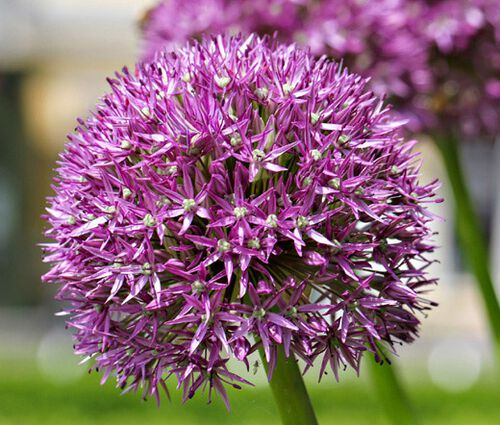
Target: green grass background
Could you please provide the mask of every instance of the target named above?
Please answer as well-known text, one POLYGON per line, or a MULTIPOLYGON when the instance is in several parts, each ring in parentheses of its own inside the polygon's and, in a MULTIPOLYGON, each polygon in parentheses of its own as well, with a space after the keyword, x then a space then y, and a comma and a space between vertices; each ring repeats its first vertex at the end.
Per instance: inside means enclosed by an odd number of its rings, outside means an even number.
MULTIPOLYGON (((33 364, 12 363, 0 365, 0 425, 143 425, 191 425, 195 424, 212 425, 223 425, 227 424, 248 425, 280 424, 269 389, 264 385, 230 392, 232 412, 228 413, 219 399, 207 406, 205 395, 201 395, 185 404, 181 402, 179 393, 173 389, 171 403, 166 398, 158 410, 154 400, 142 401, 139 395, 129 394, 121 396, 111 381, 103 386, 99 385, 99 376, 95 374, 83 376, 77 381, 70 384, 60 385, 49 382, 42 377, 33 364)), ((484 378, 468 391, 458 394, 452 394, 442 391, 428 382, 409 382, 410 395, 417 407, 422 424, 491 425, 500 424, 500 390, 498 385, 484 378)), ((327 383, 319 385, 309 385, 311 396, 321 425, 353 425, 362 424, 377 425, 387 424, 376 398, 375 388, 366 380, 349 378, 339 384, 327 383)))

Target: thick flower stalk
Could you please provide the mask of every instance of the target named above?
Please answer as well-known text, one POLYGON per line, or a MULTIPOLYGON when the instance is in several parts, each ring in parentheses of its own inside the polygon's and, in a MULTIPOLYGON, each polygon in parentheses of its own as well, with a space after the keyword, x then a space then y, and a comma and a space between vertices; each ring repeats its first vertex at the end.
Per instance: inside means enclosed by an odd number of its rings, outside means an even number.
POLYGON ((176 380, 186 400, 202 389, 218 393, 227 401, 225 385, 239 386, 249 382, 232 372, 228 360, 235 359, 249 366, 249 356, 262 349, 270 381, 282 358, 303 359, 306 370, 318 363, 320 379, 330 368, 337 379, 341 368, 348 366, 358 370, 362 354, 370 351, 382 360, 381 348, 415 340, 419 325, 418 313, 433 306, 423 295, 437 281, 426 274, 433 248, 428 222, 432 219, 425 205, 433 200, 436 183, 421 185, 418 180, 419 159, 412 151, 415 143, 400 137, 400 127, 381 100, 366 88, 367 81, 325 58, 317 59, 304 50, 252 35, 247 38, 218 36, 170 53, 160 52, 152 62, 142 63, 109 79, 111 89, 87 120, 81 121, 62 154, 53 196, 49 199, 47 236, 55 241, 46 245, 45 260, 53 266, 43 279, 61 284, 57 298, 71 303, 69 325, 75 329, 75 353, 92 358, 97 369, 116 376, 120 388, 139 389, 156 397, 169 380, 176 380))

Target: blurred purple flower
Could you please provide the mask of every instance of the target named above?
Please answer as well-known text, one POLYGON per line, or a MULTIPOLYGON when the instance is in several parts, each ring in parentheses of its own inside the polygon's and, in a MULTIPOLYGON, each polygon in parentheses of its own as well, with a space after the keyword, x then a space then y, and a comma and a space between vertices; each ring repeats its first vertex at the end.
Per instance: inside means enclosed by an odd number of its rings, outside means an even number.
POLYGON ((418 181, 418 159, 412 151, 414 144, 400 138, 400 124, 393 121, 382 101, 366 89, 366 80, 325 59, 316 59, 304 50, 255 36, 234 38, 219 36, 170 53, 160 52, 155 59, 108 79, 111 89, 87 121, 81 121, 61 157, 53 197, 49 199, 47 236, 55 241, 45 245, 45 261, 53 265, 43 280, 62 284, 57 297, 70 303, 68 324, 75 329, 76 353, 93 359, 95 367, 104 371, 104 380, 115 373, 119 386, 158 396, 169 377, 175 376, 187 399, 203 388, 218 392, 227 401, 224 384, 236 386, 248 382, 228 370, 228 359, 235 359, 249 366, 249 356, 262 346, 272 374, 278 346, 304 360, 308 369, 321 357, 321 376, 329 363, 336 377, 338 368, 349 364, 357 370, 364 350, 380 356, 379 343, 413 342, 420 324, 415 314, 433 305, 422 296, 436 280, 427 276, 431 216, 424 205, 432 200, 437 183, 422 186, 418 181))
POLYGON ((458 128, 463 136, 468 137, 482 136, 491 139, 496 137, 500 132, 500 93, 494 88, 500 86, 500 9, 496 0, 440 0, 421 7, 418 30, 428 44, 428 66, 433 78, 431 89, 423 92, 416 90, 413 96, 406 102, 419 121, 428 128, 442 132, 448 132, 452 128, 458 128))
POLYGON ((496 0, 382 0, 377 2, 364 0, 205 0, 198 14, 198 2, 182 0, 164 0, 151 10, 144 22, 145 57, 151 57, 158 48, 185 41, 192 37, 198 38, 205 34, 227 32, 270 34, 277 32, 279 40, 307 45, 316 56, 326 54, 340 60, 351 70, 371 79, 370 85, 377 95, 387 94, 405 119, 409 119, 409 129, 413 131, 446 131, 458 125, 463 135, 494 137, 499 133, 500 87, 500 60, 498 45, 500 37, 500 9, 496 0), (195 17, 184 19, 184 9, 195 17))

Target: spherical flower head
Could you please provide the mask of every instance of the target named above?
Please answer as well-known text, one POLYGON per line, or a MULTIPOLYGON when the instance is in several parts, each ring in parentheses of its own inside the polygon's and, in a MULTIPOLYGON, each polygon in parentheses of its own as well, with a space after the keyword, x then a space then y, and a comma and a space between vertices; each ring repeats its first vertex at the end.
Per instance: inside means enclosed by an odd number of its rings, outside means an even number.
POLYGON ((77 127, 61 157, 53 198, 49 198, 47 236, 55 241, 46 245, 46 259, 53 267, 43 278, 61 285, 57 298, 71 303, 69 325, 75 328, 76 353, 90 357, 107 378, 113 372, 120 387, 141 388, 157 398, 167 379, 177 379, 186 399, 204 388, 217 391, 227 402, 225 384, 237 386, 248 381, 229 370, 228 359, 235 359, 249 366, 249 356, 262 347, 272 376, 278 347, 304 360, 307 368, 318 363, 321 377, 329 366, 338 379, 338 368, 349 365, 358 370, 362 353, 369 351, 382 359, 381 346, 414 341, 419 325, 418 312, 431 307, 422 294, 436 280, 426 275, 432 246, 428 224, 431 216, 424 206, 433 199, 436 184, 424 185, 418 183, 418 162, 412 150, 414 142, 403 141, 387 107, 367 89, 365 80, 324 58, 318 60, 300 48, 253 35, 247 38, 218 36, 169 53, 160 52, 153 61, 139 64, 109 80, 111 92, 104 96, 95 113, 77 127))

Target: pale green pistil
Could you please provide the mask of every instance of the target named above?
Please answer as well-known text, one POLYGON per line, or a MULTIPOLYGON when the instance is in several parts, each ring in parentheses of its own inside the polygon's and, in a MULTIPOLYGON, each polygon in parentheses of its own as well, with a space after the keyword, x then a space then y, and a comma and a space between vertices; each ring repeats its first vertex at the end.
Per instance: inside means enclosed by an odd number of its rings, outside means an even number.
POLYGON ((192 287, 195 292, 201 292, 204 290, 205 286, 200 280, 197 280, 192 283, 192 287))
POLYGON ((242 141, 242 139, 240 135, 236 133, 230 138, 230 142, 231 146, 235 147, 240 145, 242 141))
POLYGON ((147 213, 143 219, 143 222, 145 226, 150 227, 154 227, 156 223, 156 222, 152 215, 148 213, 148 215, 147 213))
POLYGON ((275 214, 271 214, 267 217, 266 222, 270 227, 276 228, 278 225, 278 219, 276 215, 275 214))
POLYGON ((145 275, 151 275, 152 273, 152 267, 150 263, 147 262, 142 265, 142 273, 145 275))
POLYGON ((258 238, 254 238, 248 241, 248 247, 252 249, 260 249, 261 246, 260 241, 258 238))
POLYGON ((261 308, 253 312, 253 317, 259 319, 261 319, 265 317, 266 313, 265 309, 261 308))
POLYGON ((339 143, 343 145, 347 143, 351 140, 351 137, 347 135, 344 134, 340 136, 338 140, 339 140, 339 143))
POLYGON ((334 239, 333 238, 332 243, 335 245, 331 247, 330 248, 330 253, 335 254, 339 252, 341 250, 342 246, 341 244, 338 240, 334 239))
POLYGON ((196 204, 195 200, 193 199, 185 199, 183 202, 183 207, 185 212, 190 212, 195 208, 196 204))
POLYGON ((248 211, 246 207, 235 207, 233 212, 235 217, 239 219, 244 217, 247 215, 248 211))
POLYGON ((297 219, 297 227, 299 228, 303 228, 309 225, 309 223, 310 223, 308 218, 303 216, 299 216, 297 219))
POLYGON ((123 188, 122 193, 124 199, 125 199, 129 198, 132 194, 132 191, 128 188, 124 187, 126 188, 123 188))
POLYGON ((231 246, 229 242, 225 240, 219 240, 217 244, 219 252, 223 253, 227 251, 231 248, 231 246))
POLYGON ((320 151, 316 149, 312 149, 310 153, 313 160, 317 161, 321 159, 322 157, 322 155, 320 151))
POLYGON ((333 179, 329 180, 328 185, 332 188, 338 190, 340 187, 340 179, 338 178, 331 178, 333 179))
POLYGON ((286 96, 287 95, 292 92, 293 88, 294 90, 294 85, 293 85, 289 83, 285 83, 284 85, 283 83, 283 92, 286 96))
POLYGON ((253 150, 252 154, 254 161, 259 161, 263 160, 265 156, 265 152, 260 149, 256 149, 254 150, 253 150))
POLYGON ((216 84, 221 88, 224 88, 230 83, 231 79, 231 78, 226 76, 220 77, 216 76, 215 79, 216 84))
POLYGON ((177 166, 174 165, 174 166, 169 167, 167 173, 168 175, 172 175, 176 173, 177 173, 177 166))
POLYGON ((263 99, 267 98, 269 91, 267 87, 259 87, 261 88, 257 88, 255 92, 257 96, 259 99, 263 99))
POLYGON ((122 140, 121 145, 120 145, 122 149, 130 149, 132 145, 131 145, 130 141, 126 140, 122 140))

